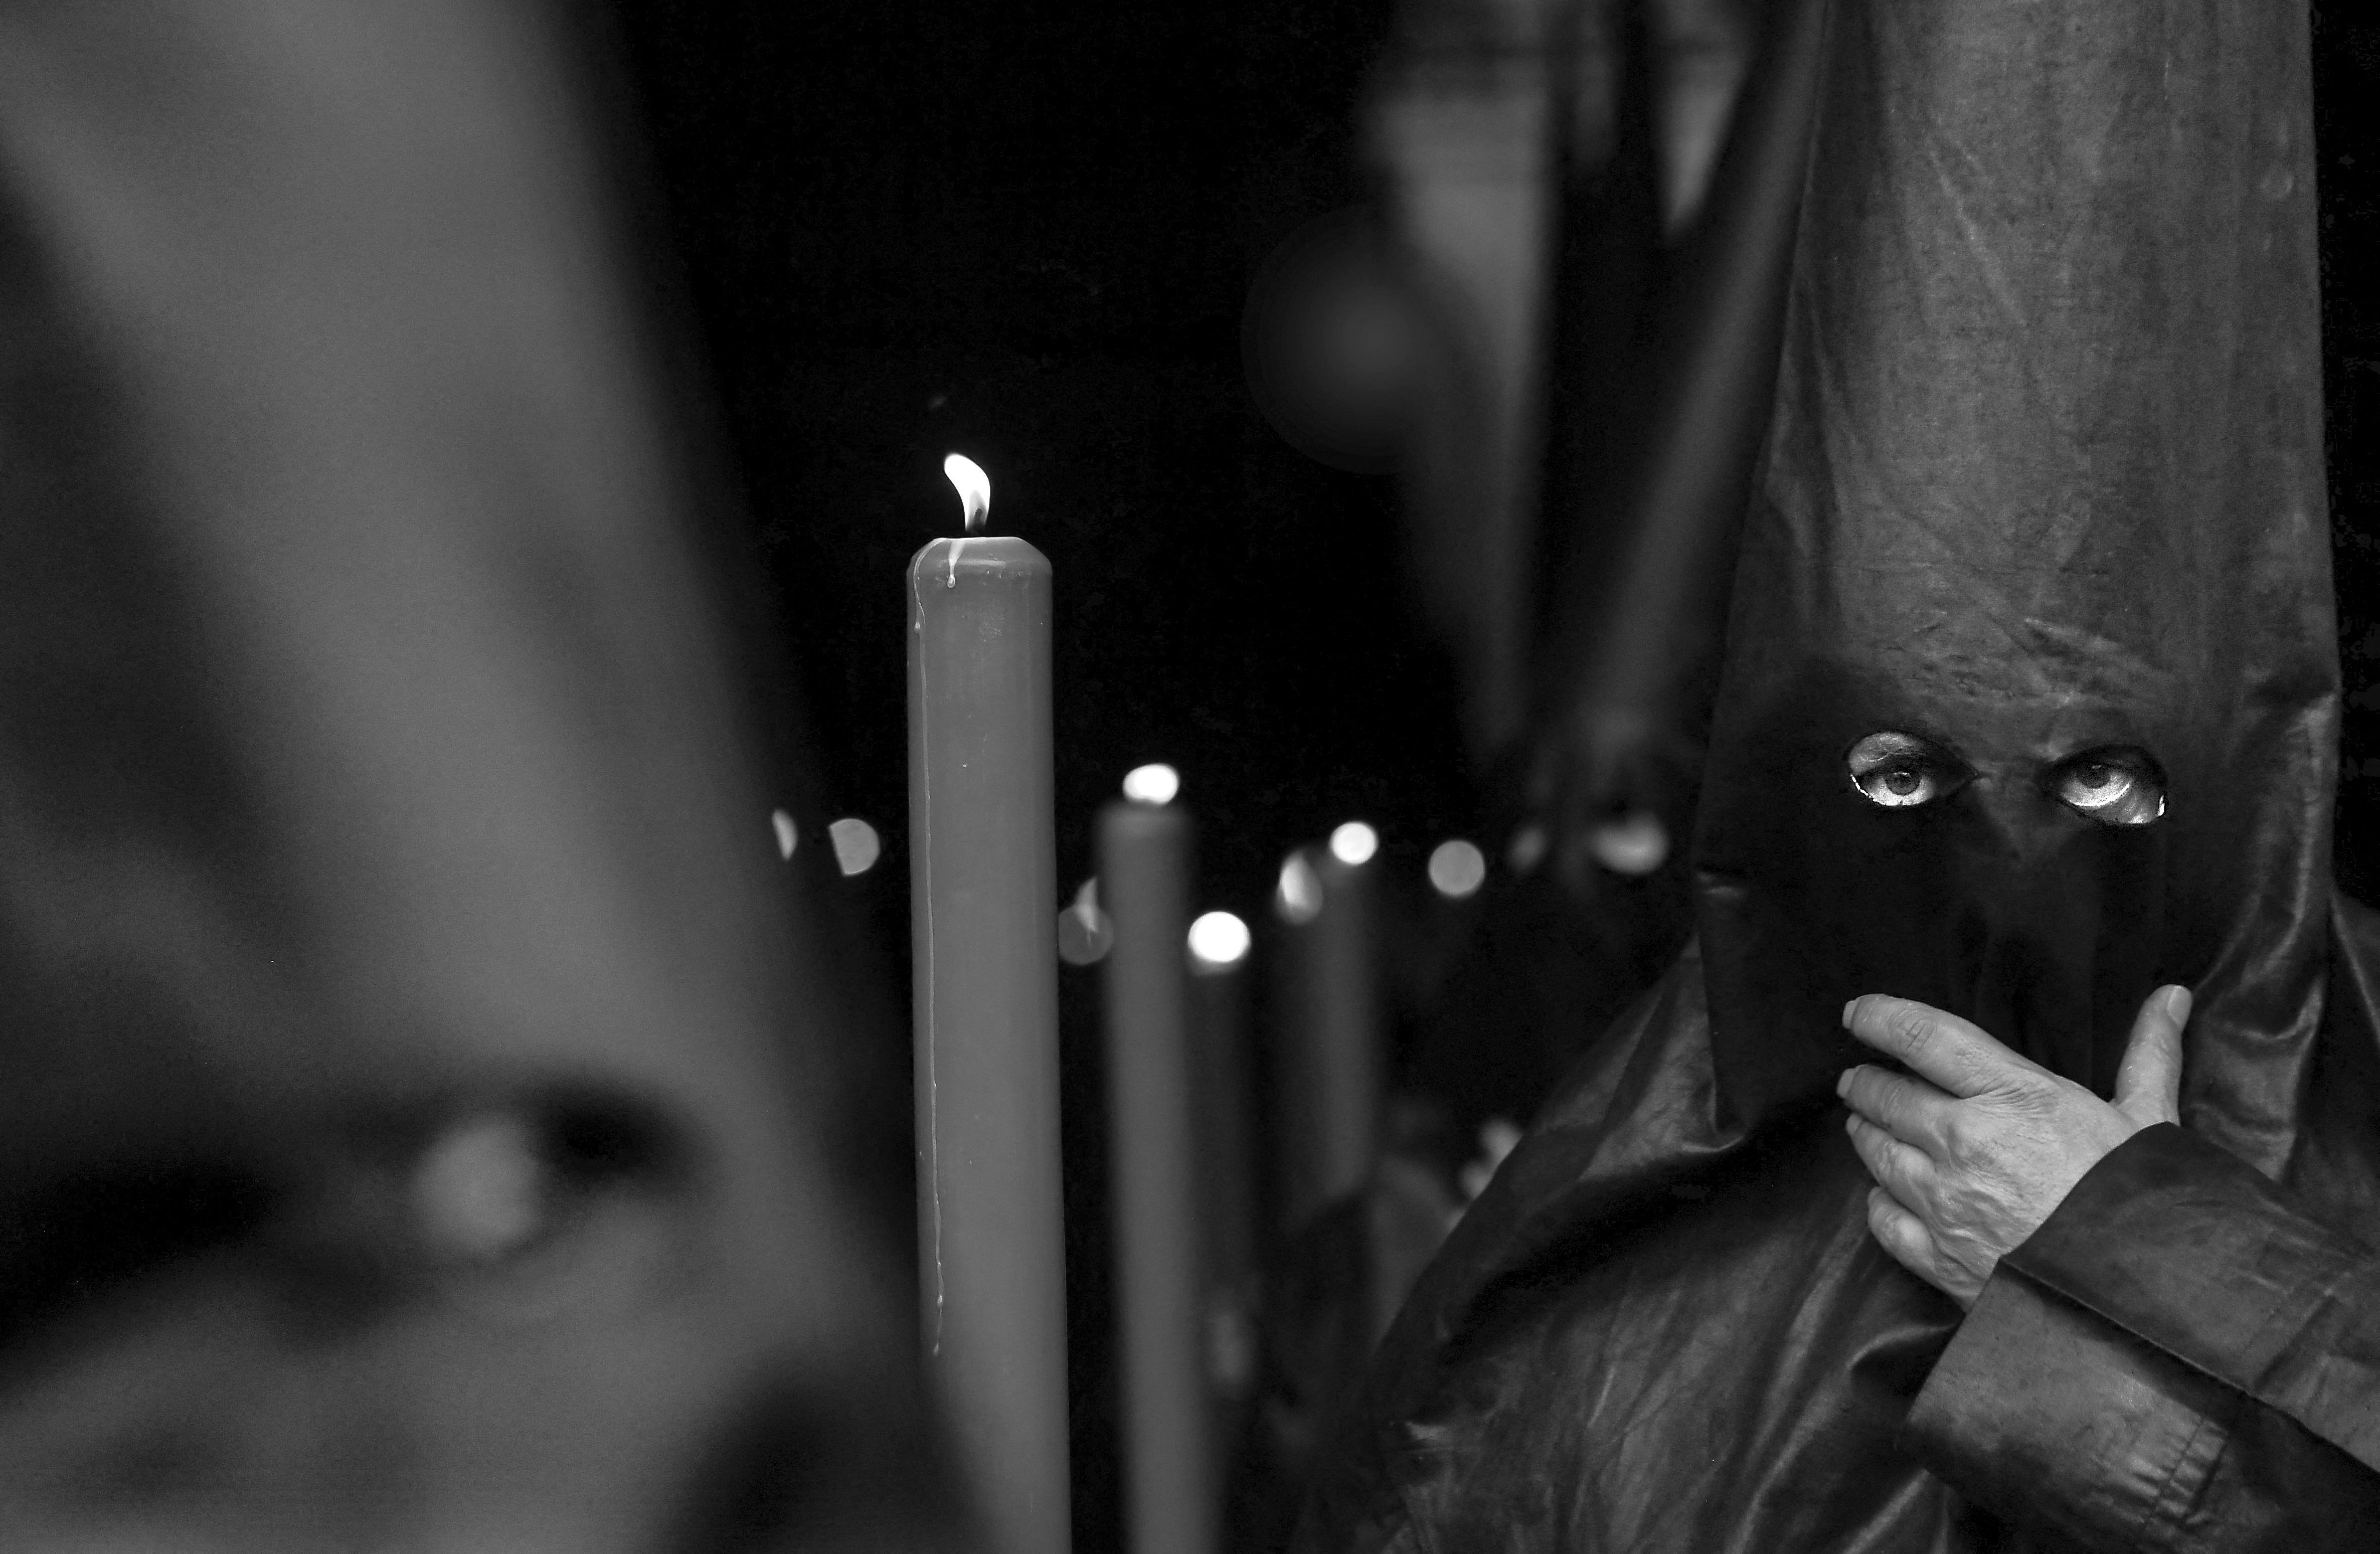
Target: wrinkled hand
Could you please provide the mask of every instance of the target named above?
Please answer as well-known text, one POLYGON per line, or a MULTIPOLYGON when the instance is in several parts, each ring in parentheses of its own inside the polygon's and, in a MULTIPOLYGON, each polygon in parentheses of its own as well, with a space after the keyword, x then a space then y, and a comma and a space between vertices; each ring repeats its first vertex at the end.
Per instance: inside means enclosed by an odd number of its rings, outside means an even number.
POLYGON ((2089 1169, 2135 1132, 2153 1123, 2177 1121, 2182 1033, 2192 1005, 2188 989, 2170 985, 2154 991, 2139 1010, 2121 1064, 2113 1104, 2009 1050, 1974 1025, 1922 1003, 1881 995, 1855 998, 1844 1010, 1844 1026, 1860 1040, 1900 1061, 1915 1076, 1865 1064, 1846 1071, 1837 1089, 1852 1111, 1846 1123, 1854 1147, 1879 1185, 1869 1193, 1869 1227, 1885 1251, 1912 1271, 1970 1307, 1999 1258, 2032 1234, 2089 1169))

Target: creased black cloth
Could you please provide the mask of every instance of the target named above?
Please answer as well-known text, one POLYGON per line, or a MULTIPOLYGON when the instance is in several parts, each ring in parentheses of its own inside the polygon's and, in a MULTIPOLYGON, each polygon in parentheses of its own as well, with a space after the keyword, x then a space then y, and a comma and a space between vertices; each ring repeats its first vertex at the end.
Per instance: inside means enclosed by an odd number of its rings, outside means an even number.
POLYGON ((2346 1147, 2301 1151, 2279 1186, 2182 1128, 2150 1129, 2102 1163, 1991 1281, 1973 1315, 1888 1260, 1864 1228, 1865 1175, 1830 1108, 1806 1108, 1750 1131, 1719 1117, 1697 952, 1590 1054, 1451 1238, 1388 1337, 1361 1410, 1310 1501, 1301 1548, 1337 1550, 1916 1550, 2353 1548, 2379 1512, 2373 1324, 2380 1319, 2380 1130, 2369 1125, 2380 1054, 2380 917, 2343 901, 2313 1115, 2346 1147))
POLYGON ((2347 1548, 2372 1520, 2362 1329, 2316 1297, 2295 1331, 2246 1344, 2283 1247, 2336 1270, 2380 1238, 2374 919, 2334 898, 2327 871, 2338 695, 2322 459, 2306 15, 2254 4, 1839 0, 1832 13, 1769 443, 1744 533, 1697 839, 1697 945, 1581 1062, 1415 1288, 1322 1475, 1301 1536, 1312 1550, 1939 1550, 2347 1548), (2168 980, 2192 988, 2180 1127, 2122 1156, 1989 1287, 1972 1322, 1875 1245, 1832 1081, 1864 1054, 1839 1028, 1847 998, 1883 991, 1937 1004, 2105 1094, 2141 999, 2168 980), (2059 800, 2061 771, 2119 751, 2164 803, 2145 824, 2111 825, 2059 800), (1855 743, 1888 731, 1927 742, 1930 801, 1874 804, 1845 771, 1855 743), (2164 1223, 2125 1173, 2154 1159, 2199 1226, 2164 1223), (2295 1412, 2273 1366, 2308 1367, 2329 1413, 2295 1412), (2150 1287, 2188 1288, 2191 1263, 2206 1298, 2162 1328, 2150 1287))
POLYGON ((2204 1549, 2365 1548, 2380 1513, 2380 1255, 2367 1240, 2339 1231, 2236 1159, 2170 1123, 2143 1130, 2093 1169, 2036 1233, 2005 1259, 1917 1397, 1907 1438, 1928 1466, 1985 1502, 2016 1504, 2083 1544, 2204 1549))
POLYGON ((2324 478, 2307 22, 2301 10, 2237 4, 2008 6, 1978 0, 1841 0, 1835 9, 1767 460, 1745 534, 1695 857, 1723 1093, 1743 1116, 1823 1090, 1857 1051, 1839 1028, 1847 998, 1886 990, 1963 1014, 2033 1059, 2105 1087, 2141 999, 2161 981, 2187 982, 2196 996, 2186 1081, 2197 1127, 2270 1172, 2286 1159, 2320 1005, 2338 718, 2338 671, 2324 478), (2160 767, 2170 813, 2152 826, 2095 825, 2046 794, 2055 760, 2103 746, 2141 749, 2160 767), (1945 746, 1973 777, 1942 802, 1893 810, 1863 802, 1844 774, 1854 741, 1890 729, 1945 746))

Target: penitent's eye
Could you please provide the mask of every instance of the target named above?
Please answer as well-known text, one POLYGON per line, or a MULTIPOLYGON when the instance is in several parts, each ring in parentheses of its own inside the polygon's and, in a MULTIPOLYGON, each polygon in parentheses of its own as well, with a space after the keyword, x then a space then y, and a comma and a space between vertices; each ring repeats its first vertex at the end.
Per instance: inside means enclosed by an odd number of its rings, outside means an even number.
POLYGON ((2165 814, 2164 785, 2154 762, 2142 752, 2119 748, 2088 750, 2061 763, 2051 771, 2050 790, 2058 800, 2084 816, 2106 824, 2129 826, 2148 824, 2165 814))
POLYGON ((1889 731, 1869 735, 1852 747, 1845 760, 1853 785, 1867 800, 1885 807, 1905 807, 1925 805, 1959 785, 1967 776, 1966 769, 1939 747, 1919 736, 1889 731))

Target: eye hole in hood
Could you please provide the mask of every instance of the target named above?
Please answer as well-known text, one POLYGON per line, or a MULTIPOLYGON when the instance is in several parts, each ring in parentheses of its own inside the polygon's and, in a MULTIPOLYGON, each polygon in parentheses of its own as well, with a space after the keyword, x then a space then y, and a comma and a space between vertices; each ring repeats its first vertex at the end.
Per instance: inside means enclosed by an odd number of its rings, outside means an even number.
POLYGON ((1853 745, 1844 759, 1852 786, 1867 800, 1882 807, 1911 807, 1925 805, 1962 785, 1971 774, 1964 763, 1933 742, 1917 735, 1893 731, 1883 731, 1867 735, 1853 745))
POLYGON ((2118 826, 2148 825, 2162 817, 2166 811, 2165 783, 2155 760, 2138 749, 2119 747, 2085 750, 2059 763, 2049 771, 2047 785, 2053 796, 2078 813, 2104 824, 2118 826))

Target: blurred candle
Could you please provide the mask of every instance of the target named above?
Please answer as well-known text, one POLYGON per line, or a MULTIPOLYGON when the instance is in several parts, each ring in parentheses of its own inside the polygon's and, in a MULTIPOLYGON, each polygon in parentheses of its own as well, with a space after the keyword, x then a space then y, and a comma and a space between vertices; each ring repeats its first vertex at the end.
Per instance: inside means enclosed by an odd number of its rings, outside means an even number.
POLYGON ((1194 921, 1190 932, 1190 1014, 1194 1104, 1207 1285, 1207 1374, 1215 1402, 1217 1433, 1226 1451, 1241 1433, 1245 1406, 1252 1396, 1258 1355, 1255 1302, 1263 1230, 1258 1211, 1256 1100, 1246 1050, 1246 971, 1251 935, 1245 922, 1229 913, 1208 912, 1194 921))
POLYGON ((1378 1142, 1384 1057, 1373 944, 1372 857, 1378 840, 1370 827, 1354 821, 1335 831, 1328 850, 1299 849, 1284 863, 1276 906, 1286 928, 1276 990, 1281 1111, 1276 1121, 1283 1230, 1293 1232, 1321 1207, 1359 1188, 1370 1174, 1378 1142))
POLYGON ((1113 944, 1104 963, 1111 1129, 1129 1549, 1135 1554, 1217 1554, 1220 1508, 1205 1362, 1206 1298, 1194 1126, 1193 1070, 1189 1045, 1186 945, 1190 829, 1186 816, 1167 806, 1177 786, 1170 768, 1141 768, 1126 780, 1127 800, 1108 805, 1098 818, 1099 865, 1102 899, 1113 927, 1113 944))
POLYGON ((1061 1192, 1050 633, 1051 577, 1046 558, 1022 539, 975 536, 989 508, 989 480, 955 454, 944 466, 963 497, 968 535, 924 546, 908 567, 912 905, 920 1272, 924 1363, 995 1554, 1064 1554, 1070 1540, 1063 1244, 1061 1192))

